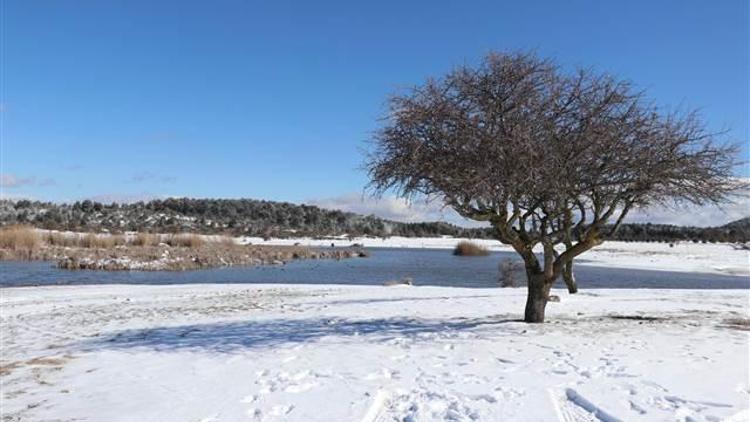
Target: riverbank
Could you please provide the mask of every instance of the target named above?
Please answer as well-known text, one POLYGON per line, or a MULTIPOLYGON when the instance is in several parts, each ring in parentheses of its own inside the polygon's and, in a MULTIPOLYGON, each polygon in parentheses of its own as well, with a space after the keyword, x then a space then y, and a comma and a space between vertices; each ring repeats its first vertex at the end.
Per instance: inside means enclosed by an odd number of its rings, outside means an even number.
POLYGON ((160 246, 150 247, 122 247, 114 249, 80 249, 63 251, 57 261, 58 268, 77 270, 89 269, 98 270, 116 270, 179 271, 242 265, 282 265, 292 260, 303 259, 341 259, 367 256, 365 252, 359 249, 341 249, 321 250, 296 246, 253 246, 231 245, 209 245, 194 248, 160 246))
MULTIPOLYGON (((254 266, 267 265, 282 265, 292 260, 303 259, 341 259, 367 256, 363 250, 355 248, 322 250, 298 246, 265 246, 208 244, 197 247, 174 247, 164 244, 156 246, 120 246, 108 248, 46 247, 27 255, 23 255, 21 260, 35 260, 54 261, 58 268, 72 270, 98 270, 121 271, 135 270, 146 271, 180 271, 219 267, 246 265, 254 266)), ((18 260, 18 256, 11 256, 13 260, 18 260)))
MULTIPOLYGON (((277 238, 235 237, 189 234, 154 234, 130 232, 118 235, 48 231, 27 228, 21 241, 15 240, 9 244, 22 244, 16 249, 0 242, 0 260, 56 260, 61 268, 80 269, 145 270, 182 270, 235 265, 260 265, 277 263, 299 258, 330 258, 337 259, 367 255, 363 248, 452 249, 464 241, 469 241, 489 251, 510 252, 515 254, 511 247, 494 240, 445 237, 431 238, 410 238, 400 237, 378 238, 373 237, 277 238)), ((727 275, 732 276, 750 276, 750 250, 744 245, 725 243, 700 243, 688 242, 672 243, 608 241, 576 258, 577 263, 597 267, 727 275)))
POLYGON ((0 260, 41 261, 55 261, 58 268, 72 270, 102 270, 117 271, 130 270, 153 271, 179 271, 242 265, 277 265, 298 259, 339 259, 368 256, 362 248, 324 249, 295 245, 262 245, 240 244, 235 239, 223 236, 210 236, 191 234, 165 234, 131 233, 118 235, 48 231, 35 229, 28 226, 14 226, 0 229, 0 260))
POLYGON ((134 286, 112 285, 0 289, 2 348, 0 376, 3 420, 125 420, 196 421, 272 420, 309 421, 347 420, 368 421, 405 420, 594 420, 591 411, 611 420, 746 420, 748 413, 748 290, 590 290, 571 296, 556 290, 562 301, 548 305, 548 324, 530 325, 519 322, 526 294, 524 289, 475 289, 424 287, 345 287, 341 286, 219 285, 134 286))

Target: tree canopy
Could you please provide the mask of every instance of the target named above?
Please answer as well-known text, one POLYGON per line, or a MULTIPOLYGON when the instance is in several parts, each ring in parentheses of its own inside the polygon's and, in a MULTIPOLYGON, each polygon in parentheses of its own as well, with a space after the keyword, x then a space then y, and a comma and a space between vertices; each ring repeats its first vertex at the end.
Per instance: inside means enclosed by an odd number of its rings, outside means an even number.
POLYGON ((389 107, 366 164, 373 188, 378 194, 392 189, 403 196, 437 196, 464 217, 490 223, 498 240, 513 246, 526 263, 530 294, 526 315, 528 321, 542 321, 549 287, 567 269, 572 277, 572 259, 600 243, 615 231, 632 208, 671 203, 722 203, 744 185, 733 176, 739 146, 722 141, 720 134, 710 133, 697 112, 664 112, 629 82, 588 68, 566 73, 552 61, 530 53, 492 54, 476 67, 461 66, 440 79, 434 79, 389 99, 389 107), (544 250, 541 262, 531 249, 538 245, 544 250))

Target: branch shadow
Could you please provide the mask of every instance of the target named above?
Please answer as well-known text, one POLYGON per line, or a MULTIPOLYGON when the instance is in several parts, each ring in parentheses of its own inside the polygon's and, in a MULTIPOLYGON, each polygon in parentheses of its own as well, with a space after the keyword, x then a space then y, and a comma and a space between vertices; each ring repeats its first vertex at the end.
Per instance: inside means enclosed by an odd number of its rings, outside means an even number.
POLYGON ((324 337, 336 337, 371 336, 364 341, 371 342, 386 342, 395 338, 406 338, 416 341, 429 341, 435 338, 428 334, 443 334, 473 329, 485 325, 495 326, 511 323, 518 323, 518 332, 522 327, 522 320, 494 316, 479 319, 426 320, 422 319, 405 319, 399 318, 355 320, 318 318, 314 319, 277 319, 174 326, 120 331, 110 336, 94 338, 79 344, 83 351, 137 349, 147 349, 159 351, 199 351, 229 353, 244 350, 271 348, 287 345, 314 342, 324 337))

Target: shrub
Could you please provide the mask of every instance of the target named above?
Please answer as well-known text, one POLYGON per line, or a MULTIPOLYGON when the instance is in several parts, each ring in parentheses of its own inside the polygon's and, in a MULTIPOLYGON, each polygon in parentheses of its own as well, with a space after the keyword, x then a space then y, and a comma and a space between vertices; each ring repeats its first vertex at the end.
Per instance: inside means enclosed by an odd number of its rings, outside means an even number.
POLYGON ((37 231, 33 227, 22 225, 14 225, 0 229, 0 248, 2 248, 17 251, 31 252, 37 250, 41 245, 41 238, 37 231))
POLYGON ((475 243, 467 241, 460 241, 456 246, 453 252, 454 255, 461 256, 485 256, 489 255, 489 251, 484 247, 475 243))
POLYGON ((516 287, 518 279, 518 273, 521 269, 522 266, 520 262, 515 261, 506 258, 500 262, 499 267, 499 282, 501 287, 516 287))

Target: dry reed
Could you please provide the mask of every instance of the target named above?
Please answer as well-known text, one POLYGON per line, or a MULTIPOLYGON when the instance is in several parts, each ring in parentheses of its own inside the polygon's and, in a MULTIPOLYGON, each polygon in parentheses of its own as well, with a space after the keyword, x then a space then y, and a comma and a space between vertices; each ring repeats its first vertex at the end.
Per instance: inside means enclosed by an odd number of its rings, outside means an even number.
POLYGON ((454 255, 461 256, 484 256, 489 255, 489 251, 484 247, 475 243, 467 241, 460 241, 456 246, 453 252, 454 255))
POLYGON ((139 232, 131 241, 132 244, 136 246, 157 246, 161 241, 161 236, 149 233, 139 232))
POLYGON ((17 251, 31 252, 36 250, 41 246, 42 240, 40 235, 33 227, 24 225, 13 225, 0 229, 0 248, 2 248, 17 251))
POLYGON ((166 242, 169 246, 176 247, 180 247, 197 248, 203 246, 205 242, 203 238, 199 235, 193 234, 176 234, 169 237, 166 242))

